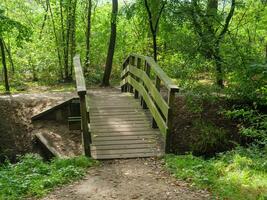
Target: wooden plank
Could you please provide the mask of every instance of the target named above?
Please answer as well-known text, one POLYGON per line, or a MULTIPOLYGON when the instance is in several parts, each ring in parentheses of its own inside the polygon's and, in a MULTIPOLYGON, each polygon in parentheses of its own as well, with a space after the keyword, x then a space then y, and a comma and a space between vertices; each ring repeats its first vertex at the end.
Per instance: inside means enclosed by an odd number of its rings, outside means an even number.
POLYGON ((163 134, 166 134, 168 128, 166 124, 164 119, 162 117, 154 103, 150 97, 147 93, 144 87, 144 86, 137 82, 131 77, 127 76, 123 81, 124 83, 128 83, 132 85, 133 85, 133 87, 137 89, 144 99, 148 107, 151 112, 152 115, 157 123, 157 124, 159 127, 159 128, 163 134))
POLYGON ((92 121, 102 119, 108 119, 106 120, 112 119, 110 120, 116 119, 120 119, 124 120, 125 119, 129 119, 133 118, 135 119, 140 117, 141 118, 147 118, 150 116, 145 113, 133 113, 135 114, 127 115, 119 115, 107 116, 109 115, 105 116, 98 115, 96 116, 91 116, 91 119, 92 121))
MULTIPOLYGON (((122 120, 122 119, 116 118, 117 119, 112 119, 110 118, 107 122, 107 118, 97 119, 91 118, 91 124, 94 124, 99 122, 101 123, 105 122, 109 124, 112 124, 117 122, 121 122, 122 120)), ((146 117, 141 118, 137 117, 138 118, 131 118, 123 119, 124 120, 122 121, 129 122, 133 122, 133 123, 137 121, 141 121, 144 122, 142 121, 150 122, 148 121, 152 118, 146 117)))
POLYGON ((114 133, 121 134, 131 134, 129 133, 136 134, 146 134, 148 132, 152 134, 156 134, 155 133, 152 128, 148 126, 144 127, 144 126, 139 127, 135 127, 131 126, 132 127, 117 127, 119 128, 114 127, 104 128, 106 127, 101 127, 93 131, 93 134, 99 134, 104 133, 112 135, 116 134, 114 133))
POLYGON ((112 137, 119 136, 117 137, 122 136, 141 136, 152 135, 156 136, 158 134, 150 130, 145 130, 141 132, 142 131, 133 130, 129 130, 131 131, 121 131, 105 132, 95 132, 91 135, 95 138, 100 137, 110 137, 114 136, 112 137))
POLYGON ((111 125, 109 126, 116 125, 114 126, 119 125, 130 125, 128 124, 132 125, 145 124, 149 124, 150 121, 147 119, 148 120, 144 120, 128 121, 108 121, 108 122, 101 120, 103 121, 91 121, 90 125, 93 127, 93 126, 97 128, 99 126, 107 126, 111 125))
POLYGON ((92 129, 98 130, 99 129, 103 130, 104 129, 110 130, 111 129, 116 129, 116 130, 120 128, 139 127, 139 128, 142 127, 151 128, 151 127, 148 122, 147 120, 147 122, 135 123, 126 123, 128 124, 123 123, 111 124, 106 123, 98 124, 90 124, 92 129))
POLYGON ((50 113, 55 111, 65 106, 67 106, 67 105, 72 103, 72 101, 78 99, 76 98, 72 98, 70 99, 69 99, 61 103, 60 103, 57 105, 47 109, 47 110, 44 111, 32 117, 31 120, 34 121, 40 119, 44 116, 50 114, 50 113))
POLYGON ((166 118, 168 115, 168 111, 169 107, 168 105, 161 95, 156 87, 148 76, 144 71, 137 68, 133 66, 129 65, 126 69, 134 75, 141 79, 147 88, 154 101, 155 101, 157 105, 161 110, 161 111, 166 118))
POLYGON ((136 54, 132 54, 129 56, 133 56, 141 59, 146 61, 151 67, 154 72, 163 82, 165 86, 169 89, 173 89, 179 91, 178 86, 173 83, 172 79, 170 79, 167 75, 162 69, 155 61, 153 58, 141 55, 136 54))
MULTIPOLYGON (((128 158, 141 157, 146 157, 155 156, 159 154, 157 149, 158 145, 157 141, 160 136, 160 131, 150 128, 151 114, 149 110, 146 111, 142 110, 137 100, 132 99, 133 95, 125 96, 121 97, 113 96, 113 98, 109 98, 109 91, 104 95, 99 97, 97 93, 93 98, 90 93, 90 101, 90 127, 92 134, 91 154, 93 158, 100 159, 128 158)), ((117 95, 116 93, 111 95, 117 95)))
POLYGON ((113 110, 108 110, 110 111, 105 110, 101 109, 103 110, 92 110, 91 113, 92 115, 99 114, 115 113, 125 113, 140 112, 145 112, 140 108, 141 109, 137 108, 128 108, 130 109, 126 109, 116 110, 117 109, 113 110))
POLYGON ((154 133, 149 131, 140 132, 136 132, 128 131, 130 132, 124 131, 126 132, 115 132, 109 133, 105 132, 101 133, 93 133, 92 136, 94 138, 113 137, 117 137, 119 139, 120 135, 121 137, 128 136, 141 136, 139 137, 146 136, 160 136, 154 133))
POLYGON ((140 140, 140 139, 138 140, 123 140, 107 141, 93 141, 95 142, 91 145, 98 146, 103 146, 108 145, 106 146, 113 145, 123 145, 140 144, 155 144, 155 139, 140 140))
POLYGON ((154 149, 150 148, 141 148, 139 149, 120 149, 104 150, 106 149, 102 150, 103 149, 92 150, 92 154, 95 155, 100 155, 117 154, 125 154, 142 153, 150 153, 157 152, 157 150, 155 147, 154 149))
POLYGON ((153 149, 151 148, 156 149, 155 144, 151 143, 145 144, 134 144, 130 143, 132 144, 126 144, 110 145, 91 145, 91 150, 94 151, 103 150, 107 150, 124 149, 146 149, 144 148, 153 149))
POLYGON ((73 62, 75 73, 76 83, 77 91, 78 95, 82 95, 81 94, 85 95, 86 93, 86 86, 84 77, 80 61, 80 57, 81 56, 77 55, 73 58, 73 62))
POLYGON ((142 140, 151 139, 155 139, 158 137, 154 134, 152 135, 143 135, 137 136, 139 135, 121 136, 108 136, 102 137, 98 136, 96 137, 92 137, 93 143, 95 142, 93 141, 110 141, 127 140, 142 140))
POLYGON ((61 158, 65 157, 59 153, 50 143, 45 137, 42 133, 39 132, 39 133, 34 134, 36 135, 36 136, 43 144, 54 156, 61 158))
POLYGON ((126 154, 115 154, 109 155, 111 154, 107 155, 98 155, 93 153, 92 156, 95 159, 103 160, 106 159, 112 159, 129 158, 137 158, 154 157, 159 156, 162 154, 152 153, 142 153, 126 154))

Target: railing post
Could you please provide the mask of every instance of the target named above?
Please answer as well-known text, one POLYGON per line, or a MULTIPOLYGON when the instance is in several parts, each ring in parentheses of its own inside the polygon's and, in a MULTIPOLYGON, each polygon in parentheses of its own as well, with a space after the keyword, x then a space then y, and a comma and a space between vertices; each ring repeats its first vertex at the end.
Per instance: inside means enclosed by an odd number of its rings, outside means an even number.
MULTIPOLYGON (((136 66, 139 70, 141 67, 141 58, 137 58, 137 62, 136 66)), ((139 94, 138 90, 135 90, 134 95, 134 96, 137 100, 139 96, 139 94)), ((139 78, 136 77, 136 81, 139 82, 139 78)))
MULTIPOLYGON (((131 56, 130 59, 130 65, 134 66, 135 61, 135 57, 133 56, 131 56)), ((129 83, 128 88, 128 92, 133 93, 133 88, 129 83)), ((133 75, 129 75, 127 76, 131 76, 133 75)))
POLYGON ((83 144, 85 156, 87 156, 91 157, 91 152, 90 148, 91 140, 90 133, 88 125, 88 118, 86 100, 86 93, 79 93, 80 101, 80 108, 82 123, 82 134, 83 144))
POLYGON ((166 140, 165 151, 166 153, 170 153, 172 152, 171 147, 171 135, 173 132, 173 114, 175 102, 175 93, 178 92, 178 88, 170 88, 168 92, 168 103, 169 107, 167 119, 166 123, 168 128, 166 135, 166 140))
MULTIPOLYGON (((160 92, 160 88, 161 80, 157 75, 156 77, 156 81, 155 85, 158 91, 160 92)), ((158 128, 157 124, 154 118, 152 120, 152 128, 158 128)))
MULTIPOLYGON (((145 61, 144 70, 146 73, 149 78, 150 76, 151 66, 146 62, 145 61)), ((141 104, 143 108, 144 109, 148 109, 146 102, 142 99, 141 100, 141 104)), ((143 84, 146 89, 144 82, 143 84)))
POLYGON ((88 126, 89 122, 89 119, 87 111, 86 93, 86 85, 84 77, 83 72, 81 65, 80 56, 78 55, 76 55, 73 59, 75 73, 77 89, 77 93, 79 97, 80 101, 81 124, 82 134, 82 139, 84 150, 84 154, 87 156, 91 156, 90 146, 91 142, 91 138, 90 131, 88 126))
MULTIPOLYGON (((129 84, 124 84, 126 85, 122 85, 121 88, 121 92, 127 92, 127 85, 129 84)), ((127 58, 127 59, 123 64, 122 70, 123 69, 124 70, 127 66, 129 63, 129 58, 127 58)))

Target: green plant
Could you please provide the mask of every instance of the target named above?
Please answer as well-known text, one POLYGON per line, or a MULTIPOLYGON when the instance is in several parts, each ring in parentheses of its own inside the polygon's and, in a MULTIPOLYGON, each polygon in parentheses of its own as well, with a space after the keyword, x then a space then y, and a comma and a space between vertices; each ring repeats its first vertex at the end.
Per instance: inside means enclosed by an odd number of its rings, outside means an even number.
POLYGON ((219 147, 225 145, 227 141, 226 131, 222 128, 217 126, 211 122, 206 120, 200 119, 199 120, 195 120, 193 123, 193 130, 194 128, 196 132, 199 132, 199 134, 195 136, 192 140, 191 148, 193 152, 206 152, 207 155, 209 151, 213 151, 219 147))
POLYGON ((225 116, 232 119, 239 120, 240 123, 239 128, 241 134, 247 137, 254 139, 254 142, 261 145, 266 145, 267 147, 267 115, 265 114, 260 113, 256 110, 248 109, 240 108, 242 109, 236 109, 232 110, 224 111, 223 112, 225 116))
POLYGON ((267 197, 267 150, 264 151, 256 147, 244 148, 240 147, 235 150, 219 154, 218 156, 207 160, 200 157, 196 157, 192 155, 180 155, 182 156, 168 155, 165 157, 166 167, 178 178, 190 182, 193 186, 201 188, 208 188, 211 192, 212 195, 216 196, 220 199, 245 200, 265 200, 267 197))
POLYGON ((22 199, 26 197, 34 197, 32 196, 40 197, 56 186, 67 183, 80 178, 84 176, 87 168, 92 166, 96 164, 97 162, 82 156, 74 158, 68 159, 55 159, 48 163, 44 162, 40 156, 33 154, 28 154, 21 157, 19 162, 15 164, 11 164, 7 162, 0 167, 0 199, 22 199))

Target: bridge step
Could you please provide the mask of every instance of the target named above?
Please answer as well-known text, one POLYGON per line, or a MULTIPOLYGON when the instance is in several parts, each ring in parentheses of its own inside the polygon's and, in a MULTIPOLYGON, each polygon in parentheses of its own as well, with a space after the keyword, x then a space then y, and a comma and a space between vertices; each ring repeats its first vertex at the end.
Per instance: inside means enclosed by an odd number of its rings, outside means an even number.
POLYGON ((161 135, 158 129, 151 128, 151 116, 148 110, 142 109, 138 100, 135 99, 131 93, 122 93, 117 89, 97 89, 93 90, 89 90, 91 130, 92 137, 91 154, 96 159, 110 159, 125 158, 148 157, 160 156, 163 155, 163 147, 160 139, 161 135))

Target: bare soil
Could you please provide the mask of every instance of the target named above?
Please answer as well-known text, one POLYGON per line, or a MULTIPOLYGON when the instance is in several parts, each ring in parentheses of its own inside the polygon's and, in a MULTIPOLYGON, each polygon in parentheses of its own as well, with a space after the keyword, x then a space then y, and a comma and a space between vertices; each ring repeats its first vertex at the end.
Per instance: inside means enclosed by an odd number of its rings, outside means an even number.
POLYGON ((97 200, 128 200, 132 199, 145 200, 192 200, 211 199, 209 192, 202 190, 196 190, 186 183, 182 181, 177 180, 165 171, 162 160, 150 158, 148 159, 135 159, 121 160, 105 161, 99 166, 89 170, 87 176, 82 180, 56 190, 41 200, 84 200, 88 199, 97 200))
POLYGON ((200 98, 194 97, 194 101, 193 106, 187 103, 186 97, 183 95, 177 95, 175 103, 175 108, 173 112, 174 124, 174 133, 171 135, 172 139, 172 152, 176 154, 182 154, 187 152, 191 152, 195 155, 213 156, 217 153, 229 150, 234 148, 235 144, 240 144, 244 143, 245 138, 241 137, 238 131, 238 123, 230 119, 225 118, 222 114, 220 114, 222 110, 230 108, 234 103, 230 103, 223 99, 219 99, 212 101, 205 100, 200 98), (214 131, 210 130, 201 130, 195 126, 195 123, 201 121, 202 123, 211 125, 214 127, 214 131), (220 130, 223 135, 221 136, 216 136, 213 134, 216 130, 220 130), (201 109, 198 111, 193 109, 201 109))
POLYGON ((26 94, 4 95, 0 95, 0 163, 3 159, 8 158, 13 161, 15 161, 17 156, 25 154, 33 151, 34 143, 33 125, 31 122, 31 117, 46 109, 75 96, 75 93, 69 92, 52 92, 48 93, 38 93, 26 94))

